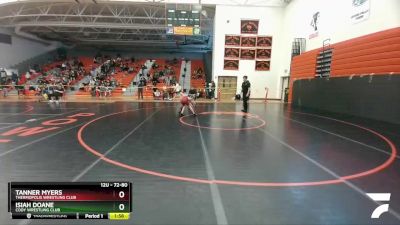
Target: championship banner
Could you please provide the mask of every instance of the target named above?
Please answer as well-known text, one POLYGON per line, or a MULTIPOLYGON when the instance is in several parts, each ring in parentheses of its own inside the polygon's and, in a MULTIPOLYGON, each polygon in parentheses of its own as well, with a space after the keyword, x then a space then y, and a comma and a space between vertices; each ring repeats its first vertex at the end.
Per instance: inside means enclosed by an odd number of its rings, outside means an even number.
POLYGON ((351 20, 353 24, 361 22, 368 19, 369 18, 370 10, 370 0, 352 0, 351 20))
POLYGON ((174 27, 174 34, 177 35, 193 35, 193 27, 174 27))
POLYGON ((271 47, 272 45, 272 36, 258 36, 257 39, 257 47, 271 47))
POLYGON ((240 59, 241 57, 241 59, 250 60, 254 60, 255 58, 255 54, 256 50, 254 49, 241 49, 240 59))
POLYGON ((256 52, 256 58, 259 59, 270 59, 271 57, 271 49, 257 49, 256 52))
POLYGON ((244 47, 255 47, 256 45, 256 39, 257 39, 256 37, 248 36, 242 36, 241 39, 241 46, 244 47))
POLYGON ((244 34, 257 34, 258 32, 259 25, 259 21, 257 20, 241 20, 241 33, 244 34))
POLYGON ((231 58, 238 59, 240 55, 240 49, 238 48, 225 48, 225 52, 224 54, 225 58, 231 58))
POLYGON ((224 70, 238 70, 239 68, 239 60, 224 60, 224 70))
POLYGON ((256 71, 269 71, 270 69, 270 61, 256 61, 255 68, 256 71))
POLYGON ((226 35, 225 38, 225 45, 232 46, 238 46, 239 48, 240 44, 240 36, 238 35, 226 35))

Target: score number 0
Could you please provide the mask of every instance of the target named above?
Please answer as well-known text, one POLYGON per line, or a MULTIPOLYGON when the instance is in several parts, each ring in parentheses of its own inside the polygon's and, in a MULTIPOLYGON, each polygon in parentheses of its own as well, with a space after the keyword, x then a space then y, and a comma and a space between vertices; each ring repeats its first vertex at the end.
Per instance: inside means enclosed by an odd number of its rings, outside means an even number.
MULTIPOLYGON (((120 191, 118 195, 122 200, 125 196, 125 192, 124 191, 120 191)), ((119 205, 119 210, 122 211, 125 209, 125 205, 122 203, 120 204, 119 205)))

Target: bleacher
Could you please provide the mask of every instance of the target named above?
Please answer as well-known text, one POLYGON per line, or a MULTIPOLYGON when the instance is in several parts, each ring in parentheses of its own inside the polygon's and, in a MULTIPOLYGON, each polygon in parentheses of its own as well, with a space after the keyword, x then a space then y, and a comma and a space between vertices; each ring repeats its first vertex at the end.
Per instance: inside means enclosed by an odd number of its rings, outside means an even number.
MULTIPOLYGON (((163 78, 160 78, 155 86, 153 86, 153 75, 161 71, 165 71, 163 77, 168 76, 170 81, 173 76, 178 83, 181 76, 182 59, 176 59, 174 64, 172 59, 160 58, 155 58, 152 63, 145 59, 137 60, 133 63, 129 61, 128 67, 134 67, 134 72, 126 74, 126 71, 121 71, 120 67, 116 67, 113 76, 118 85, 112 90, 111 97, 120 97, 125 95, 131 95, 137 96, 137 88, 132 88, 131 85, 135 78, 140 72, 141 66, 147 63, 148 69, 150 76, 146 86, 144 88, 143 94, 145 99, 153 99, 154 95, 154 88, 156 88, 162 92, 167 89, 165 87, 171 88, 172 84, 168 85, 163 78), (158 67, 152 68, 153 63, 157 63, 158 67), (170 71, 169 73, 164 70, 169 67, 170 71), (126 94, 125 91, 131 91, 126 94)), ((91 97, 92 95, 91 91, 86 88, 82 89, 81 84, 83 81, 84 76, 80 76, 76 79, 70 81, 70 86, 66 87, 66 91, 70 92, 70 95, 80 98, 81 97, 91 97)), ((90 73, 93 68, 98 68, 102 65, 99 63, 94 63, 92 57, 82 56, 77 56, 78 60, 82 63, 85 71, 85 75, 90 73)), ((60 66, 65 60, 63 61, 58 61, 43 65, 40 73, 31 73, 31 81, 34 81, 45 72, 48 72, 60 66)), ((191 89, 204 89, 205 81, 204 73, 200 78, 196 76, 196 79, 191 79, 191 89)), ((191 60, 192 65, 191 72, 200 68, 204 72, 204 62, 201 60, 191 60)), ((26 79, 23 74, 18 85, 25 86, 24 89, 27 90, 30 88, 24 84, 26 84, 26 79)), ((24 91, 24 95, 30 97, 37 95, 36 91, 28 91, 24 91)), ((51 79, 52 75, 48 75, 47 78, 51 79)), ((35 82, 31 84, 36 84, 35 82)))
MULTIPOLYGON (((155 69, 151 68, 149 72, 152 76, 155 72, 158 72, 164 70, 166 66, 170 66, 172 71, 172 74, 163 74, 170 77, 174 76, 177 82, 179 82, 179 80, 181 68, 180 68, 182 60, 177 60, 177 64, 173 64, 167 59, 163 59, 157 58, 159 59, 155 59, 155 63, 159 66, 155 69)), ((153 98, 153 88, 158 88, 161 92, 166 85, 167 87, 167 84, 161 79, 158 80, 158 82, 155 87, 154 87, 152 83, 152 78, 154 77, 151 77, 144 90, 143 94, 144 98, 153 98)))
MULTIPOLYGON (((125 74, 125 72, 123 71, 119 71, 120 69, 119 68, 115 71, 118 71, 118 72, 115 73, 114 77, 117 81, 119 84, 119 86, 114 89, 112 93, 112 95, 116 97, 121 96, 124 94, 123 89, 129 87, 134 79, 137 75, 139 71, 134 70, 134 72, 133 73, 125 74)), ((134 68, 139 67, 145 63, 145 60, 138 60, 133 63, 129 63, 128 66, 134 68)))
MULTIPOLYGON (((25 77, 26 72, 21 74, 18 84, 20 86, 24 86, 24 91, 22 92, 25 97, 29 98, 38 94, 36 91, 29 88, 32 85, 36 85, 36 83, 37 79, 45 73, 57 68, 58 67, 66 60, 61 60, 63 61, 57 61, 47 64, 41 66, 41 71, 39 72, 30 72, 30 81, 31 81, 28 85, 27 82, 26 75, 25 77)), ((92 66, 92 62, 90 58, 88 57, 79 57, 79 60, 83 63, 85 70, 86 72, 88 68, 92 66)), ((83 78, 83 76, 79 76, 74 80, 70 80, 70 85, 74 85, 78 82, 83 78)), ((10 92, 13 89, 9 89, 10 92)), ((47 75, 50 76, 52 75, 47 75)))

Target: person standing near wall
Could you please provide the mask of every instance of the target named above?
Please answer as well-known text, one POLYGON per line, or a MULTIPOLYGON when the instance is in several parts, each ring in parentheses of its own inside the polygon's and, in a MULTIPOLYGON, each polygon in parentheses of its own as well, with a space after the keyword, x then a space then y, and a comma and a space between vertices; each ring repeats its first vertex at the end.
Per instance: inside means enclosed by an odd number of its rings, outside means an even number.
POLYGON ((144 76, 141 76, 139 81, 138 84, 138 99, 142 99, 143 101, 143 89, 145 88, 146 84, 146 78, 145 80, 144 76))
POLYGON ((243 110, 241 110, 242 112, 247 113, 248 111, 248 102, 250 95, 250 88, 251 84, 250 83, 247 79, 247 76, 243 76, 242 90, 243 106, 243 110))
POLYGON ((4 68, 0 68, 0 85, 5 85, 6 83, 7 78, 7 74, 4 68))
POLYGON ((215 99, 215 93, 216 85, 214 81, 212 81, 210 87, 211 88, 210 93, 210 99, 215 99))

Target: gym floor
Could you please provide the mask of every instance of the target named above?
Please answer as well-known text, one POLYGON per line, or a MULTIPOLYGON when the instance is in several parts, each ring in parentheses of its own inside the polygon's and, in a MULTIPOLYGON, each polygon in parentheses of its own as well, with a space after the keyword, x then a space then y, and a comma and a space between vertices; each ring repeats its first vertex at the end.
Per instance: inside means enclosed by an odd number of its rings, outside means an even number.
POLYGON ((400 126, 356 117, 301 111, 279 103, 250 103, 249 115, 240 113, 241 103, 196 104, 197 117, 189 115, 179 118, 178 113, 179 104, 170 102, 160 103, 128 102, 102 103, 62 103, 58 104, 2 102, 0 108, 0 224, 93 224, 93 221, 75 220, 58 221, 42 220, 11 220, 7 208, 7 181, 133 181, 133 212, 129 221, 95 221, 95 224, 296 224, 400 224, 400 165, 398 151, 400 147, 400 126), (390 193, 389 210, 377 219, 371 219, 372 212, 381 204, 369 198, 365 193, 390 193), (31 132, 22 133, 9 132, 19 127, 42 127, 47 130, 39 133, 31 132), (67 117, 78 113, 87 113, 80 116, 67 117))

